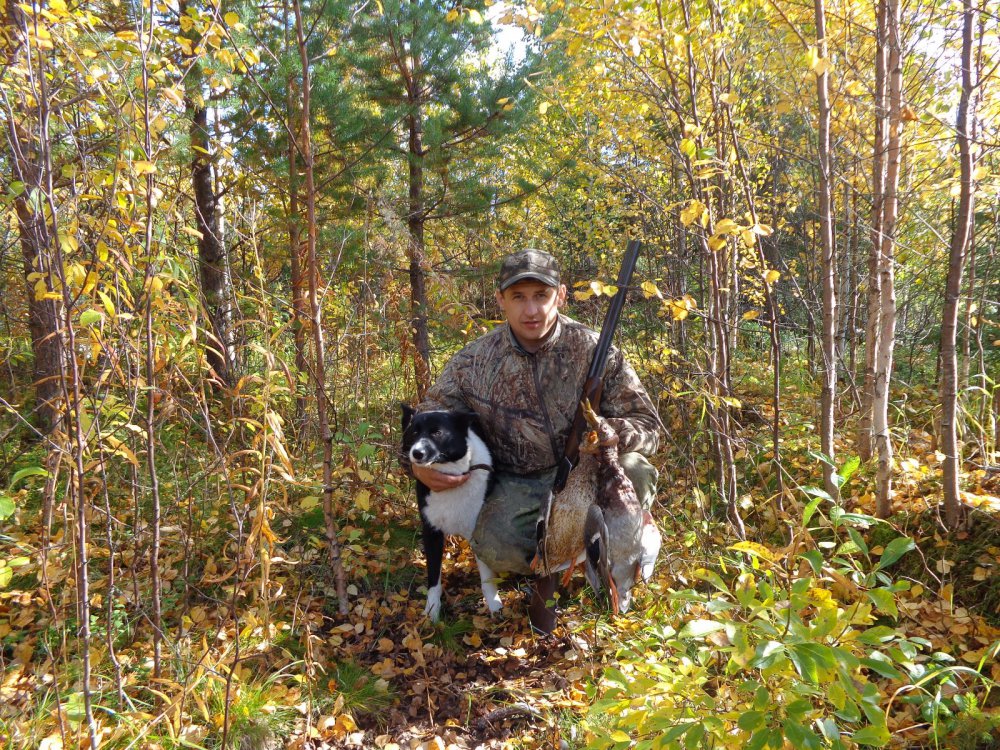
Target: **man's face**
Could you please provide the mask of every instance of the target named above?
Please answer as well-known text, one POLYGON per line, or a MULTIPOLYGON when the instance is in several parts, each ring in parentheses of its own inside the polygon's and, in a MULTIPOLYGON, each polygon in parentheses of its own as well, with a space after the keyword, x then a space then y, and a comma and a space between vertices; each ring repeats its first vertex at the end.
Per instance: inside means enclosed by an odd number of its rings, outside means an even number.
POLYGON ((525 280, 517 283, 496 294, 497 301, 519 343, 530 353, 537 351, 556 325, 559 307, 565 302, 567 291, 565 285, 554 287, 532 280, 525 280))

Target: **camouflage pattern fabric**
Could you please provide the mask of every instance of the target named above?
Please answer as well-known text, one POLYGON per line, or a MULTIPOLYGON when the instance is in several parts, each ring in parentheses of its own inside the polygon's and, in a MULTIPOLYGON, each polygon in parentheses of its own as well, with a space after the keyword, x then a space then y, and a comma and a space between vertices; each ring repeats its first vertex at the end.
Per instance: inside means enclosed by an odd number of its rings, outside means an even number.
MULTIPOLYGON (((492 452, 497 471, 525 475, 553 468, 561 457, 598 337, 595 331, 561 314, 554 332, 538 351, 531 355, 518 344, 507 324, 500 325, 454 355, 416 410, 423 411, 438 409, 474 411, 479 417, 486 441, 492 452)), ((653 405, 635 372, 617 348, 612 348, 606 368, 603 393, 599 410, 619 435, 619 453, 637 452, 650 456, 658 447, 660 422, 653 405)))
MULTIPOLYGON (((529 564, 536 551, 536 523, 541 502, 550 491, 555 475, 555 468, 531 475, 498 473, 495 485, 480 513, 471 543, 472 548, 476 555, 496 573, 530 574, 529 564)), ((656 470, 642 454, 632 452, 620 455, 622 466, 636 490, 637 495, 645 508, 650 508, 654 499, 658 475, 656 470)))

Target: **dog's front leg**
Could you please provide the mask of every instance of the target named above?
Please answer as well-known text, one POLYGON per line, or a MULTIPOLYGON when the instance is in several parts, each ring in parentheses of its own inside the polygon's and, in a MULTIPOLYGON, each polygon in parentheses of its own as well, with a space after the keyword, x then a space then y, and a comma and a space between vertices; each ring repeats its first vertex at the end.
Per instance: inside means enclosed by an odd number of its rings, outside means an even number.
POLYGON ((427 566, 428 586, 427 601, 423 612, 431 618, 435 623, 439 619, 443 589, 441 581, 441 575, 444 544, 444 534, 440 531, 429 526, 425 523, 423 530, 423 543, 427 566))
POLYGON ((481 586, 486 604, 491 614, 495 614, 501 610, 502 606, 502 602, 496 584, 496 577, 493 571, 481 560, 477 556, 476 558, 481 580, 481 586))

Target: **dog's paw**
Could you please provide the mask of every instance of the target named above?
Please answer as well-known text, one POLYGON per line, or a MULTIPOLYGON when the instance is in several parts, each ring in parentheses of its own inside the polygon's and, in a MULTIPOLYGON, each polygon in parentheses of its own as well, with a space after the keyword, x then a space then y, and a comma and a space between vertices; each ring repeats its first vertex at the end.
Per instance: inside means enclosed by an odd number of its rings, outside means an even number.
POLYGON ((439 584, 428 590, 427 601, 425 605, 424 612, 433 622, 437 622, 440 618, 442 586, 439 584))

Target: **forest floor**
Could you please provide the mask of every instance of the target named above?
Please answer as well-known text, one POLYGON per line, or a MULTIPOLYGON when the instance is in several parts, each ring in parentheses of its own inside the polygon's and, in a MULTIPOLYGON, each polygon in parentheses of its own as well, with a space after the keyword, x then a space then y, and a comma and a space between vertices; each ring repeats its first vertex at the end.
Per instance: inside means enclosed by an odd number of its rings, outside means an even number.
MULTIPOLYGON (((151 648, 140 623, 123 624, 115 655, 123 673, 123 699, 115 700, 114 669, 106 648, 94 647, 96 714, 104 747, 220 747, 222 728, 240 750, 347 748, 651 748, 682 711, 695 718, 717 714, 735 747, 780 747, 800 729, 792 717, 770 724, 744 670, 761 658, 762 643, 739 644, 753 629, 791 614, 793 595, 781 600, 779 582, 806 578, 805 543, 825 546, 802 531, 801 521, 820 473, 808 418, 804 414, 784 446, 789 476, 796 484, 779 512, 754 491, 743 498, 754 543, 740 546, 720 523, 704 521, 698 494, 664 464, 656 511, 665 542, 653 580, 638 586, 631 612, 614 617, 594 603, 581 573, 560 593, 560 622, 552 638, 532 634, 524 610, 528 580, 514 577, 502 583, 503 613, 489 618, 482 601, 475 562, 464 542, 449 541, 444 567, 445 605, 441 623, 427 621, 419 524, 408 481, 394 468, 380 479, 354 468, 355 505, 341 533, 350 585, 350 613, 338 615, 334 586, 327 569, 322 514, 308 488, 275 504, 273 547, 254 564, 233 575, 231 545, 189 554, 181 544, 163 560, 170 677, 151 678, 151 648), (740 610, 749 583, 757 588, 752 609, 740 610), (255 586, 266 579, 266 598, 255 586)), ((884 713, 884 737, 864 743, 865 729, 854 734, 856 743, 893 747, 944 747, 959 750, 1000 747, 1000 659, 1000 475, 971 467, 963 478, 971 522, 967 531, 946 535, 938 514, 941 463, 926 433, 913 429, 898 458, 894 514, 887 524, 861 519, 808 585, 808 618, 827 612, 839 630, 840 645, 867 658, 845 689, 874 687, 874 715, 884 713), (892 589, 878 583, 879 557, 902 535, 920 543, 892 565, 892 589), (919 648, 923 672, 905 674, 886 665, 897 641, 902 650, 919 648), (859 650, 867 627, 887 633, 869 649, 859 650), (847 576, 829 561, 860 561, 847 576)), ((31 562, 19 561, 18 573, 0 593, 0 634, 4 644, 0 693, 0 744, 14 748, 75 746, 82 733, 79 678, 72 665, 72 634, 53 629, 31 562)), ((787 705, 804 695, 817 706, 834 671, 801 660, 790 645, 791 661, 756 670, 767 703, 787 705)), ((856 513, 873 513, 872 470, 862 465, 841 488, 856 513)), ((766 429, 747 435, 740 466, 766 486, 766 429)), ((850 712, 853 699, 834 699, 839 718, 856 729, 865 719, 850 712)), ((38 539, 2 537, 4 553, 38 547, 38 539)), ((699 731, 685 734, 684 747, 713 746, 699 731)), ((56 590, 70 572, 50 567, 48 585, 56 590)), ((810 524, 818 540, 830 521, 819 513, 810 524)), ((95 582, 94 609, 102 607, 100 579, 95 582)), ((72 586, 66 586, 57 605, 71 601, 72 586)))

